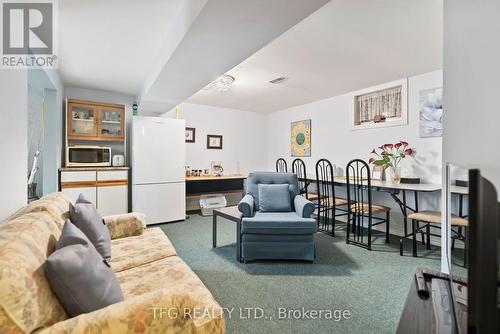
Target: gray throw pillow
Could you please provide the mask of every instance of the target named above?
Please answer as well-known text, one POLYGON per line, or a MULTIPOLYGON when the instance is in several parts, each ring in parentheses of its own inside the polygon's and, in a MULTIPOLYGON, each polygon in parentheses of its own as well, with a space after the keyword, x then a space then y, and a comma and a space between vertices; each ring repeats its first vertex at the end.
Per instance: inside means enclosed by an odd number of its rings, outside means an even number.
POLYGON ((262 212, 291 212, 291 204, 290 193, 288 184, 258 184, 259 204, 259 210, 262 212))
POLYGON ((76 204, 83 203, 92 204, 92 202, 86 198, 83 194, 84 193, 80 193, 76 201, 76 204))
POLYGON ((57 241, 55 249, 57 250, 65 247, 71 245, 77 244, 81 244, 85 245, 91 242, 80 229, 73 224, 70 219, 66 219, 59 240, 57 241))
POLYGON ((89 239, 104 259, 111 259, 111 241, 108 228, 104 225, 102 217, 92 203, 82 202, 77 201, 74 205, 70 205, 70 218, 73 224, 81 230, 89 239))
POLYGON ((124 300, 120 286, 113 272, 106 261, 101 256, 87 237, 75 226, 70 221, 66 221, 55 250, 47 259, 45 269, 47 279, 52 290, 68 314, 73 317, 85 313, 91 312, 124 300))

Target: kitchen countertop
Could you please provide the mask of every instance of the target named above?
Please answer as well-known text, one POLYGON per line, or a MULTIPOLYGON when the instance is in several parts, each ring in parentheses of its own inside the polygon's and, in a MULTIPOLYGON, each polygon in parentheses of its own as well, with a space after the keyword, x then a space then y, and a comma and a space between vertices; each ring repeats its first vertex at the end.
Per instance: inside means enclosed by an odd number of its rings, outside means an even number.
POLYGON ((240 179, 246 179, 248 175, 240 174, 225 174, 227 175, 217 176, 210 175, 200 176, 192 176, 186 177, 186 182, 193 181, 204 181, 219 180, 240 179))
POLYGON ((95 166, 97 167, 63 167, 59 169, 59 170, 63 172, 72 171, 108 171, 125 170, 129 170, 130 168, 125 166, 121 167, 117 167, 109 166, 104 167, 100 166, 95 166))

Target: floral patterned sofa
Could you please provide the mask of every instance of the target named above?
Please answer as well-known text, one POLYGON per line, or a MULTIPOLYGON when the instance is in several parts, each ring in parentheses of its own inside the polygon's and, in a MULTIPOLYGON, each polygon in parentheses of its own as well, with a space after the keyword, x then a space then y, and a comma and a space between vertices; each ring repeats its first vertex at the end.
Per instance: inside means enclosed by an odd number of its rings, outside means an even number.
POLYGON ((167 237, 160 228, 145 228, 143 215, 135 213, 104 217, 112 239, 112 255, 111 266, 117 277, 124 295, 125 301, 70 319, 48 285, 44 272, 45 259, 53 252, 69 210, 69 199, 61 193, 53 193, 25 207, 7 221, 0 224, 0 333, 225 333, 225 325, 223 311, 210 292, 192 270, 176 255, 176 251, 167 237))

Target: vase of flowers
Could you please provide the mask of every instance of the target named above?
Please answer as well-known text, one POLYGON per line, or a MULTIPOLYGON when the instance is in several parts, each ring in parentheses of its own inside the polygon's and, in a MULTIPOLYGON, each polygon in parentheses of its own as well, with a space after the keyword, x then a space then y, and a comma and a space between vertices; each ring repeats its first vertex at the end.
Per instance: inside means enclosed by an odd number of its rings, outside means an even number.
POLYGON ((409 143, 403 141, 393 144, 384 144, 378 148, 379 152, 375 149, 372 150, 371 154, 375 156, 369 159, 369 163, 370 163, 376 166, 380 166, 386 169, 390 168, 392 182, 399 183, 401 179, 401 168, 399 165, 402 160, 403 159, 409 156, 411 156, 416 152, 411 148, 409 147, 409 143))
POLYGON ((394 183, 399 183, 401 179, 401 167, 397 166, 399 167, 389 167, 390 171, 391 181, 394 183))

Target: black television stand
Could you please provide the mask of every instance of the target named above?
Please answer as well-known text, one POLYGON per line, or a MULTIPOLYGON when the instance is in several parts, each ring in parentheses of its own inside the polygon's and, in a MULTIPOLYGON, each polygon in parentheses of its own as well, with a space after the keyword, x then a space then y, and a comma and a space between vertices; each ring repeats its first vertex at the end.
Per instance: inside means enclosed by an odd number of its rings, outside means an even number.
MULTIPOLYGON (((455 308, 450 308, 453 299, 449 293, 448 289, 442 287, 446 286, 449 287, 449 276, 442 273, 434 273, 425 269, 419 269, 416 273, 411 285, 397 329, 397 334, 428 334, 432 333, 441 334, 467 333, 467 307, 459 302, 455 303, 455 308), (439 294, 440 304, 433 300, 433 290, 439 294), (449 323, 452 318, 452 324, 449 323)), ((454 282, 464 286, 463 281, 455 278, 454 282)))

